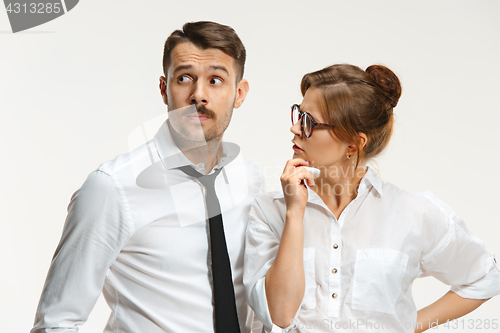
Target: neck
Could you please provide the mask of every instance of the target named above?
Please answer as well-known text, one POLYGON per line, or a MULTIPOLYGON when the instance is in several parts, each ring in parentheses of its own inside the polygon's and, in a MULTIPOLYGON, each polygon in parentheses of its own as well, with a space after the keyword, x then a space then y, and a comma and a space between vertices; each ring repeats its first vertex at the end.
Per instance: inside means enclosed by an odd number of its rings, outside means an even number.
POLYGON ((205 174, 209 173, 218 162, 217 156, 220 148, 221 148, 221 141, 222 137, 217 138, 217 140, 213 140, 208 142, 204 141, 191 141, 187 139, 175 131, 168 121, 169 128, 172 137, 176 145, 183 154, 194 164, 204 163, 205 169, 205 174))
POLYGON ((367 170, 366 165, 360 165, 356 168, 355 162, 343 165, 337 165, 319 168, 321 172, 319 177, 315 179, 316 186, 313 189, 322 199, 328 205, 333 205, 339 207, 339 208, 347 206, 350 202, 356 198, 360 182, 367 170))

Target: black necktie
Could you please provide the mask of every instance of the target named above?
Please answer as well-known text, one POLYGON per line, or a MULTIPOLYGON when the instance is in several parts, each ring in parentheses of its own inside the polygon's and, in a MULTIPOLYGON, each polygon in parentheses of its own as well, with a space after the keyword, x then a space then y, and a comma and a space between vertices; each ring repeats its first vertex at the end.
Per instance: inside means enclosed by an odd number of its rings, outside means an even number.
POLYGON ((212 263, 212 271, 214 295, 215 321, 215 333, 239 333, 240 330, 235 301, 235 296, 230 263, 224 231, 220 205, 215 190, 215 179, 222 169, 218 169, 209 175, 203 175, 190 166, 184 166, 179 168, 183 172, 188 175, 196 178, 203 184, 206 189, 206 203, 209 220, 210 240, 212 263))

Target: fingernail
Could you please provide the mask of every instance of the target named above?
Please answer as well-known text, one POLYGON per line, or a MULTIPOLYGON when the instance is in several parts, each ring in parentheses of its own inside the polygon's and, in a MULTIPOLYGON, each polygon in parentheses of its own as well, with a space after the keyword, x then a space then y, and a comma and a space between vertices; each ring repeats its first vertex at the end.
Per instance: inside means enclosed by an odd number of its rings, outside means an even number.
POLYGON ((305 163, 306 161, 309 165, 310 163, 310 162, 306 160, 305 163))

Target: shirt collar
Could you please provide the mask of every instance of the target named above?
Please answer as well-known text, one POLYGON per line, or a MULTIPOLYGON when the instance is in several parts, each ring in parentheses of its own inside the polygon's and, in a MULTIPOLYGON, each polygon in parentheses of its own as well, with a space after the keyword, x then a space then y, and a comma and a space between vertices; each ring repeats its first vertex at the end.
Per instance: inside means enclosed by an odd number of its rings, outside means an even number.
MULTIPOLYGON (((372 186, 380 195, 383 195, 383 182, 376 171, 374 170, 372 166, 368 165, 367 167, 367 171, 360 182, 360 186, 357 193, 362 193, 369 190, 372 186)), ((312 190, 308 189, 309 194, 308 198, 308 202, 321 204, 322 202, 321 198, 312 190)), ((282 191, 275 193, 274 198, 277 199, 284 198, 284 195, 282 191)))
MULTIPOLYGON (((195 169, 203 169, 204 167, 203 163, 195 165, 186 157, 176 145, 171 135, 167 120, 163 124, 158 131, 153 140, 160 158, 163 163, 164 167, 168 170, 188 165, 195 167, 195 169)), ((233 143, 223 141, 221 144, 222 149, 218 152, 218 164, 213 168, 216 169, 221 168, 229 163, 237 157, 240 150, 239 146, 233 143)))
POLYGON ((374 187, 377 192, 381 195, 383 195, 383 182, 381 178, 379 176, 377 172, 372 166, 368 165, 367 167, 367 171, 362 180, 360 184, 365 184, 366 188, 369 189, 371 184, 374 187))

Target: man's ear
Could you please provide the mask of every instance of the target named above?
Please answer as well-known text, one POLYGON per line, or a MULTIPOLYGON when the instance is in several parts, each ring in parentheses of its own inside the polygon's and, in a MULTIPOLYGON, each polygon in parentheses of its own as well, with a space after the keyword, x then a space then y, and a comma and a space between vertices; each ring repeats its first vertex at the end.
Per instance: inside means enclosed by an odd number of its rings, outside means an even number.
POLYGON ((242 104, 245 99, 247 94, 249 90, 249 84, 247 80, 246 79, 242 79, 238 84, 236 88, 236 97, 233 106, 235 108, 239 108, 242 104))
POLYGON ((168 105, 167 92, 166 93, 167 84, 166 79, 164 76, 160 76, 159 81, 159 85, 160 93, 162 97, 164 104, 168 105))

